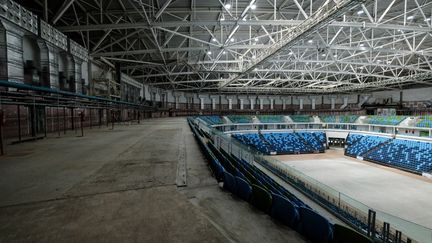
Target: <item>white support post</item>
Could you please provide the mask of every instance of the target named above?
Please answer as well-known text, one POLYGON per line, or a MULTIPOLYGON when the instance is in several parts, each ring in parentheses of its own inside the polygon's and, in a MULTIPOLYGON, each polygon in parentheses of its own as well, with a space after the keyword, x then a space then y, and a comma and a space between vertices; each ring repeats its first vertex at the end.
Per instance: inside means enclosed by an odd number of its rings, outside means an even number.
POLYGON ((299 101, 299 107, 300 105, 299 109, 302 110, 303 110, 303 98, 300 98, 299 101))
POLYGON ((204 110, 204 106, 205 106, 204 102, 204 98, 202 97, 200 97, 200 106, 201 110, 204 110))

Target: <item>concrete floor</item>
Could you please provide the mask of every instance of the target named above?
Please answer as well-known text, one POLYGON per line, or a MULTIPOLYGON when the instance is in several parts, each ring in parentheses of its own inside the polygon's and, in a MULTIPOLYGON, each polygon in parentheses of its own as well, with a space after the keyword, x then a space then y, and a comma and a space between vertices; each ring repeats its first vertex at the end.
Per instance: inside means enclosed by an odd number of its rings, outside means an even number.
MULTIPOLYGON (((432 229, 432 180, 410 173, 364 161, 360 161, 343 155, 343 150, 330 150, 323 154, 274 156, 279 160, 292 167, 346 195, 376 210, 399 217, 401 218, 432 229)), ((385 218, 399 227, 404 228, 407 234, 409 230, 412 236, 425 235, 426 239, 419 242, 432 242, 432 231, 425 229, 421 232, 415 230, 417 227, 411 224, 405 224, 396 219, 378 212, 376 216, 385 218)))
POLYGON ((0 158, 0 242, 228 242, 307 242, 304 238, 294 231, 272 220, 269 216, 254 209, 247 203, 236 198, 220 189, 210 172, 184 118, 145 120, 140 125, 118 126, 112 131, 107 128, 85 130, 85 137, 77 137, 72 131, 60 138, 51 137, 46 139, 7 147, 7 155, 0 158), (186 187, 177 187, 176 182, 182 181, 182 162, 186 175, 186 187))

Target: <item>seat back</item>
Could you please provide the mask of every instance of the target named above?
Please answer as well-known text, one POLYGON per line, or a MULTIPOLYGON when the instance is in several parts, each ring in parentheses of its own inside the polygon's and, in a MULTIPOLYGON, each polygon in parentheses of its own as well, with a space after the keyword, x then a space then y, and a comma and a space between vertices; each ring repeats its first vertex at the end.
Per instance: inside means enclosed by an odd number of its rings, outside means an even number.
POLYGON ((226 171, 222 174, 224 174, 223 184, 223 188, 231 192, 231 193, 235 193, 236 191, 236 182, 234 176, 230 173, 226 171))
POLYGON ((235 178, 236 184, 236 188, 235 195, 242 199, 248 202, 252 193, 252 188, 249 183, 245 180, 237 176, 235 178))
POLYGON ((254 206, 263 211, 267 213, 269 213, 270 208, 272 204, 272 199, 271 194, 267 190, 260 186, 253 184, 252 185, 252 193, 250 203, 254 206))
POLYGON ((313 242, 320 243, 327 243, 332 241, 333 232, 332 231, 332 226, 327 219, 322 216, 316 212, 310 209, 303 207, 299 207, 300 217, 299 232, 307 238, 313 242))
POLYGON ((333 227, 333 243, 343 243, 347 242, 354 243, 373 243, 373 240, 365 236, 350 228, 337 224, 336 223, 333 227))
POLYGON ((292 228, 296 228, 298 224, 299 220, 299 215, 297 206, 284 197, 279 195, 273 194, 272 195, 272 199, 271 216, 276 219, 291 227, 292 228))

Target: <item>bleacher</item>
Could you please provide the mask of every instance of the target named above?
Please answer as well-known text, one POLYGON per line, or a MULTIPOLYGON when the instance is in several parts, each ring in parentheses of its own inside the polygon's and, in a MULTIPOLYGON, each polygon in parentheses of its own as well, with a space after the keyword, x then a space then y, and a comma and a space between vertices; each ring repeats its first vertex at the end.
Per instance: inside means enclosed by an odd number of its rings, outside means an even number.
POLYGON ((327 243, 352 242, 353 238, 357 243, 372 243, 373 241, 367 237, 358 233, 350 228, 337 224, 333 224, 327 219, 315 211, 289 191, 255 166, 226 152, 222 149, 218 150, 212 143, 205 144, 199 137, 199 133, 191 123, 189 123, 196 136, 195 136, 207 159, 215 177, 218 181, 223 182, 223 188, 237 197, 248 202, 253 206, 300 233, 306 238, 312 242, 318 242, 327 243))
POLYGON ((233 123, 252 123, 253 121, 251 116, 245 115, 231 115, 227 116, 229 120, 233 123))
POLYGON ((376 150, 372 151, 368 153, 366 158, 370 160, 412 171, 419 173, 432 171, 432 143, 428 142, 415 141, 411 140, 395 139, 393 141, 380 147, 376 150))
POLYGON ((432 116, 422 116, 419 121, 416 125, 417 127, 432 128, 432 116))
POLYGON ((369 124, 386 125, 393 125, 395 126, 399 124, 405 119, 406 119, 406 116, 382 116, 379 115, 375 116, 368 116, 368 122, 369 124))
POLYGON ((311 122, 311 116, 307 115, 290 115, 290 119, 291 118, 293 122, 298 123, 304 123, 311 122))
POLYGON ((224 122, 223 118, 220 116, 200 116, 200 118, 210 125, 223 124, 224 122))
POLYGON ((262 135, 271 145, 272 149, 278 154, 283 154, 306 153, 312 153, 313 151, 312 147, 307 145, 307 144, 300 140, 300 139, 296 134, 292 133, 266 133, 262 135))
POLYGON ((336 120, 336 116, 332 115, 323 115, 319 116, 319 117, 321 121, 321 122, 326 123, 334 123, 338 122, 336 120))
POLYGON ((375 147, 391 140, 392 139, 384 137, 376 136, 372 136, 353 134, 349 134, 348 138, 347 139, 348 146, 345 151, 346 154, 353 157, 362 156, 366 153, 368 152, 375 147), (354 136, 354 138, 350 138, 350 136, 354 136))
POLYGON ((325 136, 326 136, 324 132, 297 132, 294 134, 296 134, 302 138, 307 143, 313 148, 313 150, 322 152, 325 150, 325 146, 322 144, 324 144, 326 139, 325 136))
POLYGON ((261 123, 284 123, 285 121, 284 117, 280 115, 258 115, 257 117, 261 123))
POLYGON ((270 149, 258 134, 254 133, 249 133, 247 134, 233 134, 232 137, 238 140, 244 144, 248 146, 250 146, 254 148, 262 153, 266 154, 270 154, 271 150, 270 149))
POLYGON ((326 142, 326 136, 324 132, 298 132, 294 133, 264 133, 260 136, 261 135, 255 133, 239 134, 233 134, 232 137, 238 140, 248 146, 252 147, 260 152, 268 155, 272 152, 276 152, 278 154, 287 154, 308 153, 312 153, 316 151, 322 152, 326 149, 324 145, 326 142))
POLYGON ((355 115, 342 115, 344 116, 339 116, 339 123, 355 123, 359 116, 355 115))

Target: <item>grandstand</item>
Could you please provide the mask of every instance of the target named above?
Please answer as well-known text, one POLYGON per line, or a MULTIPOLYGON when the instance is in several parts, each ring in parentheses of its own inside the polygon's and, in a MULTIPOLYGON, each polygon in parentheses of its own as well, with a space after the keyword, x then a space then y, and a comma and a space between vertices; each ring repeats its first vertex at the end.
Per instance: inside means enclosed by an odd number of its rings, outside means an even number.
POLYGON ((0 0, 0 242, 201 242, 432 243, 432 1, 373 0, 192 0, 0 0))

